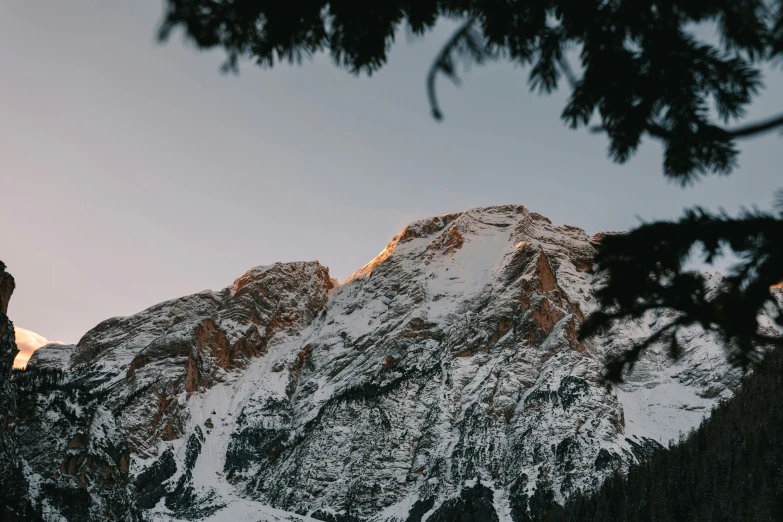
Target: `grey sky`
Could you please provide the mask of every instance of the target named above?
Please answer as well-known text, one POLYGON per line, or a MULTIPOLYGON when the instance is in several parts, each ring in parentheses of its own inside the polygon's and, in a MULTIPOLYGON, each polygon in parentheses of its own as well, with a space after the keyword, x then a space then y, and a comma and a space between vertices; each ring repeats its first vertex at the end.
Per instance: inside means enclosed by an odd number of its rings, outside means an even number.
MULTIPOLYGON (((179 35, 163 47, 153 41, 162 6, 158 1, 122 2, 89 1, 45 2, 10 0, 0 6, 0 233, 0 256, 18 282, 9 313, 15 323, 50 338, 72 342, 105 317, 131 314, 160 301, 205 289, 223 288, 252 266, 279 261, 319 259, 340 281, 373 257, 408 221, 488 204, 521 203, 559 223, 577 225, 591 232, 629 228, 642 219, 679 216, 683 207, 698 204, 735 211, 742 204, 769 208, 773 191, 783 185, 780 169, 782 141, 773 135, 746 144, 739 169, 729 178, 713 177, 686 191, 661 176, 659 146, 649 143, 624 167, 606 159, 604 138, 566 129, 558 118, 567 92, 543 99, 527 92, 526 72, 504 63, 471 70, 460 90, 441 80, 439 90, 446 120, 439 124, 431 119, 424 90, 425 73, 449 28, 444 26, 422 39, 399 38, 387 67, 371 78, 350 76, 322 56, 301 68, 285 66, 266 71, 245 63, 238 77, 219 75, 220 53, 200 53, 182 44, 179 35)), ((783 110, 783 76, 779 71, 767 80, 768 92, 751 111, 758 117, 783 110)))

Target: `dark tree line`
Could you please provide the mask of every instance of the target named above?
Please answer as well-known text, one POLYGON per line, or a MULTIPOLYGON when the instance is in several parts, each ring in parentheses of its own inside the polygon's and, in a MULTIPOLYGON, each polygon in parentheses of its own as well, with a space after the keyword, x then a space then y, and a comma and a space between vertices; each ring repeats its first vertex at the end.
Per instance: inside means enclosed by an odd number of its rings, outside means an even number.
MULTIPOLYGON (((400 27, 405 25, 415 34, 427 33, 443 18, 461 23, 434 59, 426 84, 434 118, 442 119, 435 83, 440 74, 457 82, 460 63, 504 59, 528 70, 530 89, 548 94, 564 83, 572 91, 561 117, 570 128, 590 128, 607 136, 609 158, 621 164, 632 158, 644 138, 661 141, 664 149, 663 174, 685 186, 711 173, 728 174, 738 165, 737 142, 783 128, 783 111, 760 121, 744 121, 745 110, 763 88, 761 65, 778 65, 783 55, 783 0, 378 0, 359 2, 344 0, 168 0, 159 35, 163 41, 177 28, 200 48, 221 48, 228 54, 224 70, 236 70, 241 57, 268 68, 282 61, 296 63, 321 51, 330 53, 336 65, 354 74, 371 74, 383 66, 400 27), (707 25, 715 27, 718 42, 699 40, 692 29, 707 25), (576 63, 569 63, 568 50, 576 51, 576 63)), ((758 361, 758 347, 782 344, 774 334, 758 331, 756 316, 765 305, 773 308, 779 325, 783 328, 783 311, 771 295, 769 287, 783 280, 783 202, 778 214, 751 212, 736 217, 710 214, 700 209, 691 210, 679 221, 647 224, 624 235, 607 238, 600 247, 596 267, 607 275, 607 285, 598 296, 603 311, 589 318, 580 335, 588 337, 618 318, 639 316, 647 310, 668 306, 682 315, 608 365, 608 377, 616 381, 652 341, 663 340, 670 343, 672 356, 678 355, 677 329, 693 323, 721 334, 732 361, 743 366, 758 361), (705 249, 708 263, 728 248, 741 259, 712 302, 706 301, 703 276, 683 268, 694 247, 705 249)))
POLYGON ((13 369, 11 375, 12 380, 21 394, 25 395, 42 393, 63 388, 67 380, 65 373, 62 369, 32 368, 28 367, 23 369, 13 369))
POLYGON ((616 473, 595 494, 572 496, 563 507, 556 507, 541 521, 546 522, 696 522, 783 521, 783 400, 783 353, 776 349, 753 374, 746 377, 743 387, 734 398, 721 404, 702 425, 674 447, 660 450, 648 461, 630 471, 626 477, 616 473))

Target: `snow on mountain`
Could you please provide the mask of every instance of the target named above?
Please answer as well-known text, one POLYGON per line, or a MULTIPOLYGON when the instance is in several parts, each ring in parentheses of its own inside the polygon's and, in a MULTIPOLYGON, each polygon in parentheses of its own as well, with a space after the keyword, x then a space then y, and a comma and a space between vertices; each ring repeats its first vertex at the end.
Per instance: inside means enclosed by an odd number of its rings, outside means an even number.
MULTIPOLYGON (((560 502, 576 490, 596 488, 606 476, 646 457, 651 450, 696 426, 718 400, 729 396, 738 377, 712 338, 697 330, 686 333, 684 357, 674 363, 656 346, 620 388, 602 384, 603 357, 647 335, 667 313, 617 325, 600 338, 581 343, 575 334, 584 316, 594 309, 592 263, 595 240, 576 227, 559 226, 520 205, 476 209, 414 222, 392 240, 382 253, 339 286, 318 262, 282 263, 252 269, 226 289, 170 300, 130 317, 107 319, 85 335, 71 352, 64 385, 82 389, 93 426, 117 426, 110 434, 83 433, 95 452, 106 446, 127 448, 129 459, 127 485, 140 509, 155 520, 247 519, 270 520, 398 521, 445 520, 468 506, 482 506, 484 520, 532 520, 552 501, 560 502)), ((50 457, 28 467, 39 483, 56 480, 46 467, 59 460, 60 447, 39 447, 50 457)), ((44 347, 30 364, 58 361, 67 348, 44 347)))
POLYGON ((39 349, 33 352, 27 363, 29 367, 38 369, 59 370, 64 370, 68 368, 70 364, 70 359, 75 348, 75 345, 70 345, 58 343, 49 343, 40 348, 47 348, 44 350, 39 349))

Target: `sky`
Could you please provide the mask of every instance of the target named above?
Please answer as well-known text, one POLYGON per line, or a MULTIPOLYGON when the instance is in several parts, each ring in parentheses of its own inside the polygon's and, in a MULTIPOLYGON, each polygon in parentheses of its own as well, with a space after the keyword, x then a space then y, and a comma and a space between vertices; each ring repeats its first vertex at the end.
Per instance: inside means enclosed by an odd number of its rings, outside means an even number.
MULTIPOLYGON (((278 261, 319 260, 341 281, 371 259, 410 221, 479 206, 520 203, 557 223, 579 226, 589 232, 630 229, 642 220, 679 217, 683 208, 698 205, 734 212, 744 205, 770 209, 774 191, 781 187, 781 140, 773 134, 744 144, 739 167, 730 177, 710 177, 687 190, 666 181, 661 173, 661 148, 654 142, 645 143, 629 164, 618 166, 607 160, 605 137, 568 129, 558 118, 568 91, 542 98, 528 92, 527 71, 503 62, 470 70, 459 89, 441 78, 438 88, 445 121, 432 120, 425 93, 425 74, 452 26, 442 25, 424 38, 400 33, 386 67, 371 77, 355 77, 333 66, 328 56, 318 56, 301 67, 285 65, 266 70, 244 62, 238 76, 220 74, 221 52, 198 52, 177 34, 164 46, 154 39, 164 7, 160 1, 114 2, 79 0, 47 3, 11 0, 0 5, 0 256, 18 283, 8 311, 16 325, 44 338, 74 343, 95 324, 109 317, 132 314, 158 302, 207 289, 221 289, 252 267, 278 261)), ((767 91, 751 109, 749 117, 764 117, 783 110, 783 75, 779 69, 767 75, 767 91)))

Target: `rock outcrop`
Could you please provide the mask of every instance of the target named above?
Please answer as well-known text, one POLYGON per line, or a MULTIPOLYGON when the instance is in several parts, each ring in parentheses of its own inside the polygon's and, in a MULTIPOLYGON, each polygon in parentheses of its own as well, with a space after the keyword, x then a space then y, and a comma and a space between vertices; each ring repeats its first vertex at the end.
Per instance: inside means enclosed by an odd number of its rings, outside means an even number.
MULTIPOLYGON (((196 520, 279 510, 328 521, 407 521, 455 519, 528 521, 577 490, 596 488, 606 476, 645 458, 655 448, 696 425, 716 401, 729 396, 737 378, 713 340, 698 330, 687 333, 684 357, 675 364, 663 356, 666 347, 654 348, 626 386, 613 388, 602 383, 603 357, 627 346, 668 317, 664 314, 618 325, 601 337, 582 343, 576 335, 581 320, 594 309, 592 262, 596 240, 577 227, 559 226, 519 205, 484 208, 418 221, 408 226, 378 256, 339 286, 318 262, 280 263, 251 270, 224 290, 204 292, 162 303, 133 316, 106 320, 87 333, 74 348, 45 347, 30 361, 76 392, 63 396, 56 426, 38 444, 28 439, 40 456, 25 456, 40 488, 55 480, 46 470, 55 461, 63 474, 94 484, 116 484, 109 495, 85 497, 86 513, 98 513, 110 497, 157 520, 196 520)), ((51 413, 51 396, 40 392, 26 422, 31 426, 51 413)))
POLYGON ((16 418, 18 410, 19 392, 11 377, 13 362, 18 352, 15 340, 13 324, 7 315, 10 298, 15 288, 14 278, 6 271, 6 265, 0 260, 0 519, 11 522, 33 520, 38 520, 38 516, 30 502, 29 495, 29 484, 24 473, 23 462, 19 454, 19 440, 16 430, 16 418))

